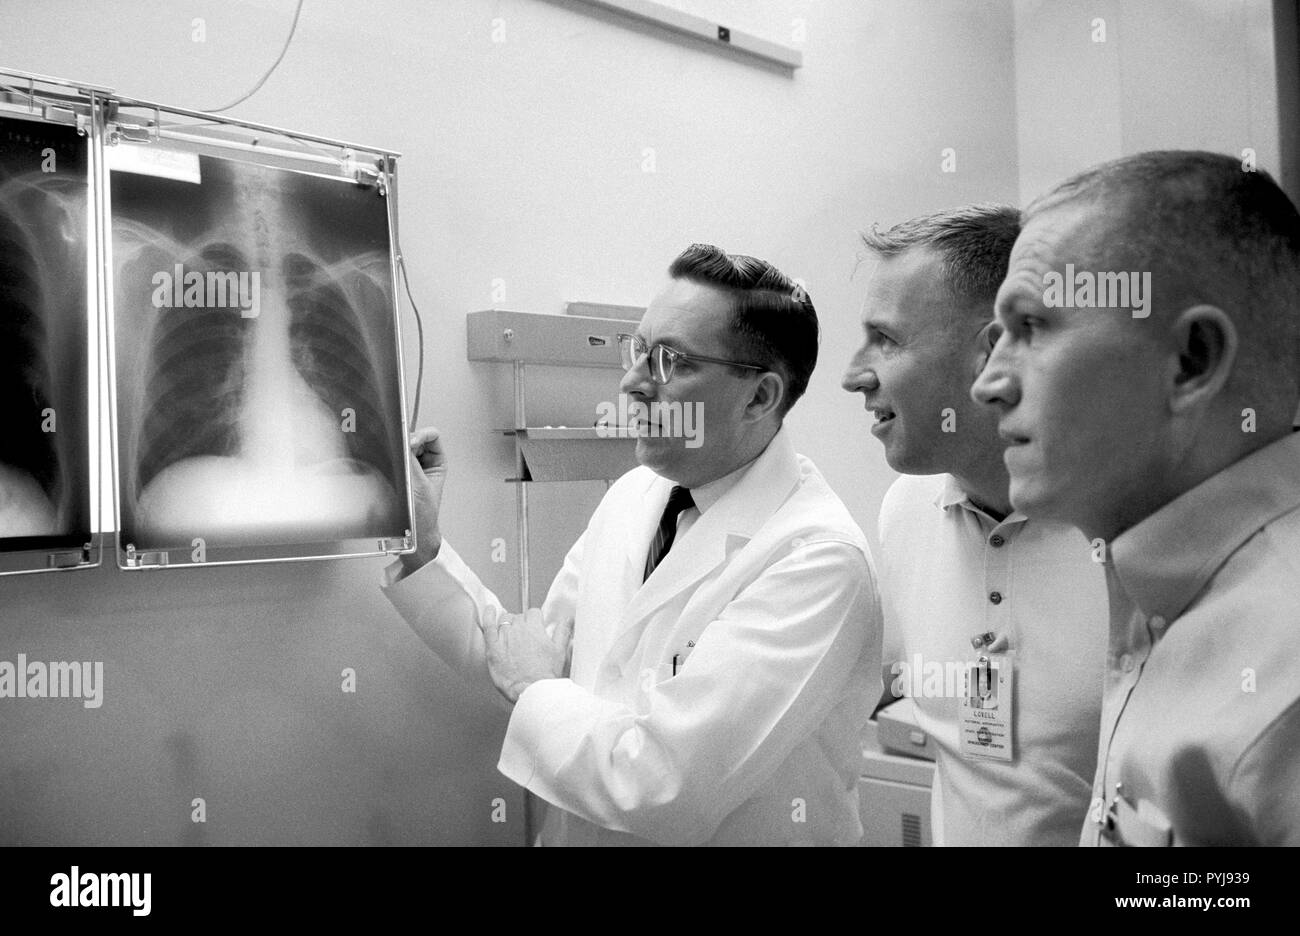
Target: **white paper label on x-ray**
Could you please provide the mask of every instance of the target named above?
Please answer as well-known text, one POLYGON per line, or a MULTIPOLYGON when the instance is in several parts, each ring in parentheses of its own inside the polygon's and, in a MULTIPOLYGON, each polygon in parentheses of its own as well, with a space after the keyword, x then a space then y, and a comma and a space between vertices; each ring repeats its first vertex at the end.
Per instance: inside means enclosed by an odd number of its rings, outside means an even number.
POLYGON ((135 173, 201 184, 199 157, 196 153, 164 149, 156 146, 121 143, 105 147, 107 165, 110 170, 135 173))

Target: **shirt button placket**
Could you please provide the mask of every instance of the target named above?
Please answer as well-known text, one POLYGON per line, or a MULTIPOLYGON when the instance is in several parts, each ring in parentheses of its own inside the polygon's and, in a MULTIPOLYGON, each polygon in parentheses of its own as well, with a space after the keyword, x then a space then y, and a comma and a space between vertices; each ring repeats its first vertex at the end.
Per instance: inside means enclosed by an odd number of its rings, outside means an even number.
POLYGON ((998 608, 998 612, 991 612, 988 620, 993 626, 988 629, 1000 633, 1007 632, 1004 602, 1007 596, 1007 585, 1009 581, 1009 550, 1004 548, 1008 540, 1001 532, 994 532, 985 539, 989 548, 986 552, 986 571, 985 592, 991 605, 998 608))

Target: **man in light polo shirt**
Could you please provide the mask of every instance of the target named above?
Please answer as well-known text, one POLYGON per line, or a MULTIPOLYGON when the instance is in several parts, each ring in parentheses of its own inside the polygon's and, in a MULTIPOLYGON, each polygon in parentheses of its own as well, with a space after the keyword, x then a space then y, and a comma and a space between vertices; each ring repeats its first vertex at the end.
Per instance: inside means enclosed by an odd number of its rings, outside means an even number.
POLYGON ((1300 437, 1291 430, 1300 390, 1300 214, 1268 175, 1227 155, 1173 151, 1140 154, 1104 164, 1070 178, 1029 206, 995 312, 1005 330, 971 393, 998 413, 1016 509, 1076 525, 1106 554, 1111 623, 1098 768, 1083 844, 1300 845, 1300 437))
POLYGON ((937 744, 937 773, 932 795, 933 842, 948 845, 1073 845, 1087 810, 1096 755, 1106 633, 1106 599, 1102 569, 1079 531, 1051 522, 1030 521, 1010 507, 1003 446, 990 413, 973 404, 968 393, 996 338, 992 306, 1020 225, 1016 208, 980 204, 932 215, 863 235, 878 260, 863 309, 864 340, 842 381, 846 391, 863 393, 890 466, 903 474, 887 493, 880 515, 880 574, 885 627, 885 660, 896 695, 910 695, 919 724, 937 744))

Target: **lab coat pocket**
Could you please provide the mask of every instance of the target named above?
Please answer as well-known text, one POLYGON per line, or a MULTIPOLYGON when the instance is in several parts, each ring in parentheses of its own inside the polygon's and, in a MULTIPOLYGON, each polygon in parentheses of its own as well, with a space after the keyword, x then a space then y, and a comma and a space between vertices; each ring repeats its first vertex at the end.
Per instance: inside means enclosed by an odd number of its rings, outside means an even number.
POLYGON ((673 677, 672 667, 671 663, 661 663, 655 666, 645 666, 640 672, 636 688, 636 700, 635 707, 638 712, 645 713, 649 711, 656 691, 673 677))
POLYGON ((674 676, 681 673, 695 647, 695 641, 691 640, 671 653, 668 665, 670 674, 674 676))
POLYGON ((668 659, 654 666, 643 668, 641 675, 641 688, 645 691, 670 680, 682 673, 691 648, 681 648, 668 654, 668 659))

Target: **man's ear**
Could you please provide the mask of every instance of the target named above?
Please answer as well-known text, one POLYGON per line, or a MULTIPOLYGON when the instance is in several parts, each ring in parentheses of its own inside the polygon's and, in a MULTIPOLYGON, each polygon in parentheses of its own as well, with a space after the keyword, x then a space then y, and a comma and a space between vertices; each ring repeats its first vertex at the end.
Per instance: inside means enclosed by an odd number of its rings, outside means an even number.
POLYGON ((1180 313, 1170 328, 1178 358, 1173 384, 1169 389, 1171 410, 1178 414, 1206 404, 1218 397, 1230 377, 1238 351, 1239 340, 1237 327, 1228 314, 1218 307, 1210 305, 1195 305, 1180 313))
POLYGON ((785 398, 786 386, 784 379, 778 371, 765 371, 759 377, 755 384, 750 401, 746 408, 746 416, 756 422, 774 412, 778 412, 785 398))
POLYGON ((1003 326, 993 319, 983 326, 977 336, 977 356, 974 377, 978 377, 986 365, 996 344, 1004 330, 1003 326))

